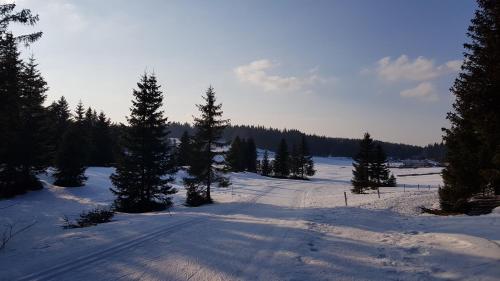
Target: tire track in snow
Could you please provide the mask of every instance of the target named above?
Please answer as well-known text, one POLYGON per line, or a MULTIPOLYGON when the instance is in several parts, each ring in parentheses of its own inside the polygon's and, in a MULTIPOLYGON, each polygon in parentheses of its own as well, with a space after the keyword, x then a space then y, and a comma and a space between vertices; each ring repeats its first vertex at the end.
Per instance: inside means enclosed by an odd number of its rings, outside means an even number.
MULTIPOLYGON (((261 248, 256 251, 249 257, 245 263, 246 265, 244 270, 240 270, 235 273, 238 280, 242 279, 259 280, 276 280, 276 276, 267 276, 268 272, 264 270, 254 270, 260 268, 259 261, 266 260, 269 265, 272 261, 277 258, 279 250, 283 249, 290 236, 292 229, 287 227, 283 230, 277 227, 270 233, 272 237, 275 237, 278 242, 267 248, 261 248)), ((289 203, 288 207, 291 208, 298 209, 290 212, 300 212, 306 208, 306 200, 311 190, 307 189, 305 190, 299 187, 293 191, 293 197, 289 203)), ((282 220, 283 222, 276 226, 288 226, 296 224, 296 221, 288 221, 282 220)))
MULTIPOLYGON (((157 228, 151 232, 143 234, 123 242, 118 243, 102 250, 87 254, 78 258, 69 260, 44 270, 26 275, 17 280, 22 281, 34 281, 53 280, 57 277, 77 269, 86 268, 92 264, 117 254, 126 250, 129 250, 137 246, 145 243, 159 237, 173 233, 180 230, 186 226, 192 226, 207 222, 202 218, 196 217, 157 228)), ((273 185, 253 198, 247 202, 249 203, 256 203, 261 198, 270 192, 273 188, 273 185)), ((236 206, 228 210, 228 213, 241 208, 236 206)), ((245 208, 250 208, 250 204, 245 208)))

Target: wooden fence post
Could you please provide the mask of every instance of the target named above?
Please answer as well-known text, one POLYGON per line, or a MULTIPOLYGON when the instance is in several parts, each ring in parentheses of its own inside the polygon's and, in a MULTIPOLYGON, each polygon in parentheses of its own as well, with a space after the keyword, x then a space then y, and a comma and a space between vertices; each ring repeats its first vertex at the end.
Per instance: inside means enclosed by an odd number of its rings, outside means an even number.
POLYGON ((347 197, 346 192, 344 192, 345 202, 345 206, 349 205, 347 203, 347 197))
POLYGON ((379 186, 377 189, 378 198, 380 199, 380 195, 379 186))

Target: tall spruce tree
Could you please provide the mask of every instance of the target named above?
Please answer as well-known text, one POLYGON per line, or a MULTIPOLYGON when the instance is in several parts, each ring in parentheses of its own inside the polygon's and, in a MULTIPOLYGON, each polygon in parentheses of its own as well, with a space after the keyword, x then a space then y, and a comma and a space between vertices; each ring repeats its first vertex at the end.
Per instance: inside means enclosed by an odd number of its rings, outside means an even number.
POLYGON ((223 113, 221 109, 223 104, 217 104, 214 89, 210 86, 207 90, 204 98, 205 104, 196 105, 200 111, 201 116, 194 119, 194 125, 196 132, 194 137, 193 150, 192 156, 190 160, 191 164, 188 172, 189 176, 184 179, 184 184, 187 189, 187 194, 186 205, 195 206, 212 202, 211 193, 211 188, 214 183, 218 183, 221 187, 229 185, 229 179, 223 176, 225 170, 222 166, 224 162, 221 157, 224 153, 221 148, 227 144, 221 140, 223 130, 229 125, 229 120, 221 119, 223 113))
POLYGON ((56 154, 55 163, 56 170, 54 174, 55 180, 54 184, 57 185, 67 187, 77 187, 83 185, 87 178, 85 174, 88 162, 88 139, 85 130, 86 128, 84 116, 84 108, 81 100, 76 107, 74 121, 63 135, 61 143, 56 154))
POLYGON ((494 190, 496 194, 500 194, 500 30, 500 1, 486 0, 477 0, 478 7, 467 33, 471 41, 463 45, 466 49, 462 70, 451 89, 455 97, 452 112, 448 113, 447 119, 452 123, 450 129, 444 129, 444 141, 447 149, 446 160, 448 164, 443 171, 444 186, 440 191, 440 202, 442 209, 452 211, 465 211, 467 199, 475 193, 494 190))
POLYGON ((170 143, 167 137, 169 133, 167 120, 162 109, 163 103, 163 94, 154 74, 149 75, 145 73, 137 84, 138 90, 133 89, 133 96, 131 112, 128 118, 129 128, 123 142, 123 152, 117 164, 116 172, 110 176, 114 187, 110 189, 116 196, 114 204, 118 210, 126 212, 144 212, 164 209, 172 205, 170 194, 177 192, 170 184, 173 180, 172 174, 176 171, 172 157, 170 143))
POLYGON ((272 167, 268 156, 268 152, 266 149, 264 152, 263 158, 261 164, 261 174, 264 176, 268 176, 270 175, 272 171, 272 167))
POLYGON ((185 166, 189 165, 191 153, 192 141, 190 136, 187 131, 184 131, 180 139, 180 143, 177 149, 177 165, 180 166, 185 166))
POLYGON ((299 152, 299 150, 295 144, 293 144, 292 147, 291 153, 289 159, 290 172, 293 178, 300 178, 301 172, 301 170, 303 167, 301 162, 302 158, 299 152))
POLYGON ((254 139, 249 137, 246 143, 246 158, 245 156, 246 162, 246 170, 253 173, 257 172, 257 150, 254 139))
POLYGON ((17 43, 21 42, 27 46, 41 37, 41 32, 14 36, 8 26, 12 23, 33 26, 38 22, 38 16, 32 14, 28 8, 20 11, 15 11, 16 4, 0 4, 0 197, 8 197, 23 193, 27 190, 41 188, 42 186, 35 175, 45 169, 43 141, 39 142, 41 131, 37 128, 30 132, 29 128, 37 124, 41 124, 43 108, 42 104, 45 98, 46 85, 36 68, 36 64, 31 60, 25 65, 21 61, 17 43))
POLYGON ((274 175, 277 177, 288 177, 290 173, 289 157, 288 146, 285 140, 286 139, 281 139, 280 143, 276 152, 274 161, 273 162, 273 167, 274 175))
POLYGON ((69 105, 63 95, 59 100, 53 102, 47 109, 47 126, 49 134, 48 135, 48 140, 50 147, 50 157, 51 163, 54 163, 56 154, 61 143, 64 134, 69 127, 71 123, 71 112, 69 108, 69 105))
POLYGON ((228 170, 235 172, 240 172, 245 170, 245 154, 245 150, 244 143, 242 143, 242 141, 239 136, 236 136, 231 145, 225 157, 228 170))
POLYGON ((359 150, 358 154, 353 158, 354 162, 353 163, 353 178, 351 182, 353 186, 352 191, 354 193, 360 194, 364 192, 371 184, 370 177, 370 163, 372 162, 373 146, 373 141, 369 133, 365 133, 364 138, 360 141, 359 150))
POLYGON ((372 184, 372 188, 375 189, 382 186, 386 185, 389 179, 390 170, 387 166, 387 157, 380 144, 377 144, 375 147, 372 160, 369 168, 370 180, 372 184))
POLYGON ((300 157, 299 164, 299 173, 301 178, 306 178, 306 176, 310 176, 308 177, 314 176, 315 172, 316 172, 314 168, 314 162, 311 154, 310 153, 306 138, 303 134, 299 148, 299 153, 300 157))
POLYGON ((92 165, 99 166, 110 166, 114 161, 114 154, 113 150, 114 146, 113 140, 111 134, 111 121, 106 117, 105 113, 101 111, 97 117, 96 122, 93 128, 92 132, 93 153, 91 156, 91 161, 92 165))
POLYGON ((37 175, 45 171, 49 164, 49 144, 47 140, 46 115, 46 110, 43 105, 46 98, 45 92, 48 90, 47 85, 37 68, 34 58, 32 57, 23 66, 21 74, 21 96, 20 125, 19 130, 18 145, 21 149, 18 152, 18 157, 20 161, 20 183, 28 189, 39 189, 43 187, 40 181, 38 180, 37 175))
MULTIPOLYGON (((2 33, 0 37, 0 197, 8 197, 23 193, 27 190, 22 184, 22 176, 20 173, 22 160, 19 158, 19 154, 22 150, 20 133, 22 125, 21 119, 22 101, 21 95, 22 89, 22 70, 23 66, 14 36, 10 33, 2 33)), ((3 16, 3 11, 0 9, 0 16, 3 16)))
POLYGON ((23 9, 19 11, 15 11, 16 4, 0 4, 0 40, 2 40, 9 36, 17 42, 21 42, 27 46, 41 38, 43 32, 36 32, 27 34, 19 35, 14 37, 11 32, 8 28, 10 23, 15 23, 24 25, 29 26, 34 26, 38 22, 39 18, 37 14, 32 14, 31 10, 27 9, 23 9))

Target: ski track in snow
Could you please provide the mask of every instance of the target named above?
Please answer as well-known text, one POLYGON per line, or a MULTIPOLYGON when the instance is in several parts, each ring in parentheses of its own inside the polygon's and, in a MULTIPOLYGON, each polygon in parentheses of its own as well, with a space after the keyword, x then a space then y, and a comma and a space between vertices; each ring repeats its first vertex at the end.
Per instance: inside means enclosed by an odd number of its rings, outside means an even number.
MULTIPOLYGON (((461 216, 441 217, 419 214, 419 206, 436 207, 437 201, 436 186, 441 183, 439 175, 413 176, 398 178, 399 183, 407 185, 404 193, 401 187, 381 189, 381 198, 374 192, 362 195, 350 194, 351 160, 344 158, 316 158, 318 173, 311 181, 301 181, 266 178, 250 173, 232 174, 233 188, 214 188, 213 195, 217 203, 197 208, 188 208, 181 205, 184 199, 184 189, 177 183, 179 193, 174 196, 176 206, 169 212, 159 212, 144 214, 117 214, 113 222, 83 229, 61 229, 59 218, 64 214, 75 216, 83 210, 98 206, 109 205, 112 201, 108 176, 112 172, 112 168, 91 168, 86 172, 90 179, 85 187, 68 189, 48 185, 46 189, 0 202, 0 225, 15 222, 19 228, 30 223, 37 222, 32 228, 14 238, 0 254, 0 280, 457 280, 500 280, 500 213, 476 217, 461 216), (344 191, 348 194, 348 207, 344 205, 344 191)), ((439 172, 439 168, 395 169, 394 174, 439 172)))

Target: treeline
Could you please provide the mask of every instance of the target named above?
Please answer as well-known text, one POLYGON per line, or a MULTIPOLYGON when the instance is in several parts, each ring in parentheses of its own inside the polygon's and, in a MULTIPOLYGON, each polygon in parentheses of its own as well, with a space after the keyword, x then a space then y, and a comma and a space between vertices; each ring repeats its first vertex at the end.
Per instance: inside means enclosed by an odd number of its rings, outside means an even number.
MULTIPOLYGON (((241 138, 253 138, 257 148, 274 151, 276 148, 276 144, 285 139, 287 143, 298 143, 304 134, 298 130, 282 130, 260 126, 235 125, 231 125, 224 130, 223 137, 230 142, 234 140, 238 135, 241 138)), ((357 152, 360 139, 336 138, 305 134, 307 141, 310 146, 310 153, 315 156, 321 156, 354 157, 357 152)), ((432 159, 441 162, 445 154, 444 145, 440 144, 432 144, 425 147, 403 144, 375 141, 378 144, 380 144, 389 157, 397 159, 422 158, 432 159)), ((185 130, 190 134, 193 130, 191 125, 187 123, 172 122, 170 127, 171 133, 171 137, 180 138, 185 130)))
POLYGON ((262 160, 260 163, 260 171, 263 176, 271 176, 279 178, 306 179, 315 174, 314 163, 307 144, 306 138, 304 135, 299 143, 294 143, 290 152, 289 147, 285 139, 281 139, 277 148, 276 151, 274 160, 269 161, 267 149, 265 152, 262 160))
MULTIPOLYGON (((277 144, 275 150, 276 151, 274 159, 270 159, 268 151, 265 151, 261 160, 259 159, 256 146, 253 138, 246 139, 236 136, 227 151, 220 155, 224 157, 223 166, 224 171, 239 172, 245 172, 243 171, 258 173, 264 176, 283 178, 300 179, 307 179, 315 174, 314 164, 305 136, 302 137, 299 143, 294 143, 290 149, 284 138, 277 144)), ((175 153, 176 162, 179 167, 188 165, 197 159, 193 156, 192 148, 194 141, 187 131, 184 131, 176 148, 175 153)))
POLYGON ((276 152, 273 160, 270 159, 267 149, 265 151, 262 160, 258 160, 256 145, 252 138, 246 139, 241 139, 237 135, 226 155, 226 163, 228 171, 239 172, 246 171, 259 173, 264 176, 269 176, 281 178, 305 179, 315 174, 314 163, 310 154, 305 136, 302 136, 301 141, 292 145, 291 151, 285 139, 281 140, 275 149, 276 152))
MULTIPOLYGON (((47 171, 48 167, 54 167, 54 184, 65 187, 83 186, 87 179, 85 175, 86 168, 91 165, 107 166, 112 164, 117 170, 110 176, 113 186, 111 190, 116 197, 113 206, 115 210, 127 212, 141 212, 164 209, 171 205, 171 195, 178 191, 170 185, 179 166, 180 152, 175 152, 175 145, 170 142, 168 121, 163 112, 163 93, 154 74, 144 74, 133 91, 133 98, 127 125, 113 126, 103 112, 99 113, 90 107, 86 109, 81 101, 72 113, 64 97, 48 106, 44 106, 48 87, 33 58, 23 62, 18 49, 19 43, 29 44, 42 37, 40 32, 15 37, 8 28, 10 23, 34 25, 39 19, 27 9, 16 12, 14 4, 0 4, 0 199, 44 187, 37 176, 47 171)), ((201 116, 194 119, 194 133, 190 145, 187 165, 187 175, 183 180, 187 193, 186 205, 195 206, 211 202, 210 188, 216 184, 227 187, 230 183, 225 174, 223 153, 226 145, 221 134, 230 121, 222 119, 221 103, 217 105, 213 88, 209 87, 203 97, 205 103, 197 105, 201 116)))
POLYGON ((58 183, 63 183, 69 185, 80 185, 83 179, 71 182, 67 180, 66 174, 77 173, 80 166, 97 165, 110 165, 113 161, 113 144, 110 121, 101 111, 100 115, 90 107, 86 111, 80 103, 74 114, 71 113, 67 102, 63 97, 46 108, 44 104, 48 88, 46 82, 38 69, 38 65, 33 57, 22 61, 18 46, 22 44, 28 45, 41 37, 41 32, 15 36, 7 29, 10 23, 33 25, 38 21, 38 17, 26 9, 16 12, 14 4, 2 4, 0 8, 0 64, 0 197, 7 197, 42 188, 42 183, 38 180, 37 175, 44 172, 50 166, 55 167, 55 174, 58 183))

